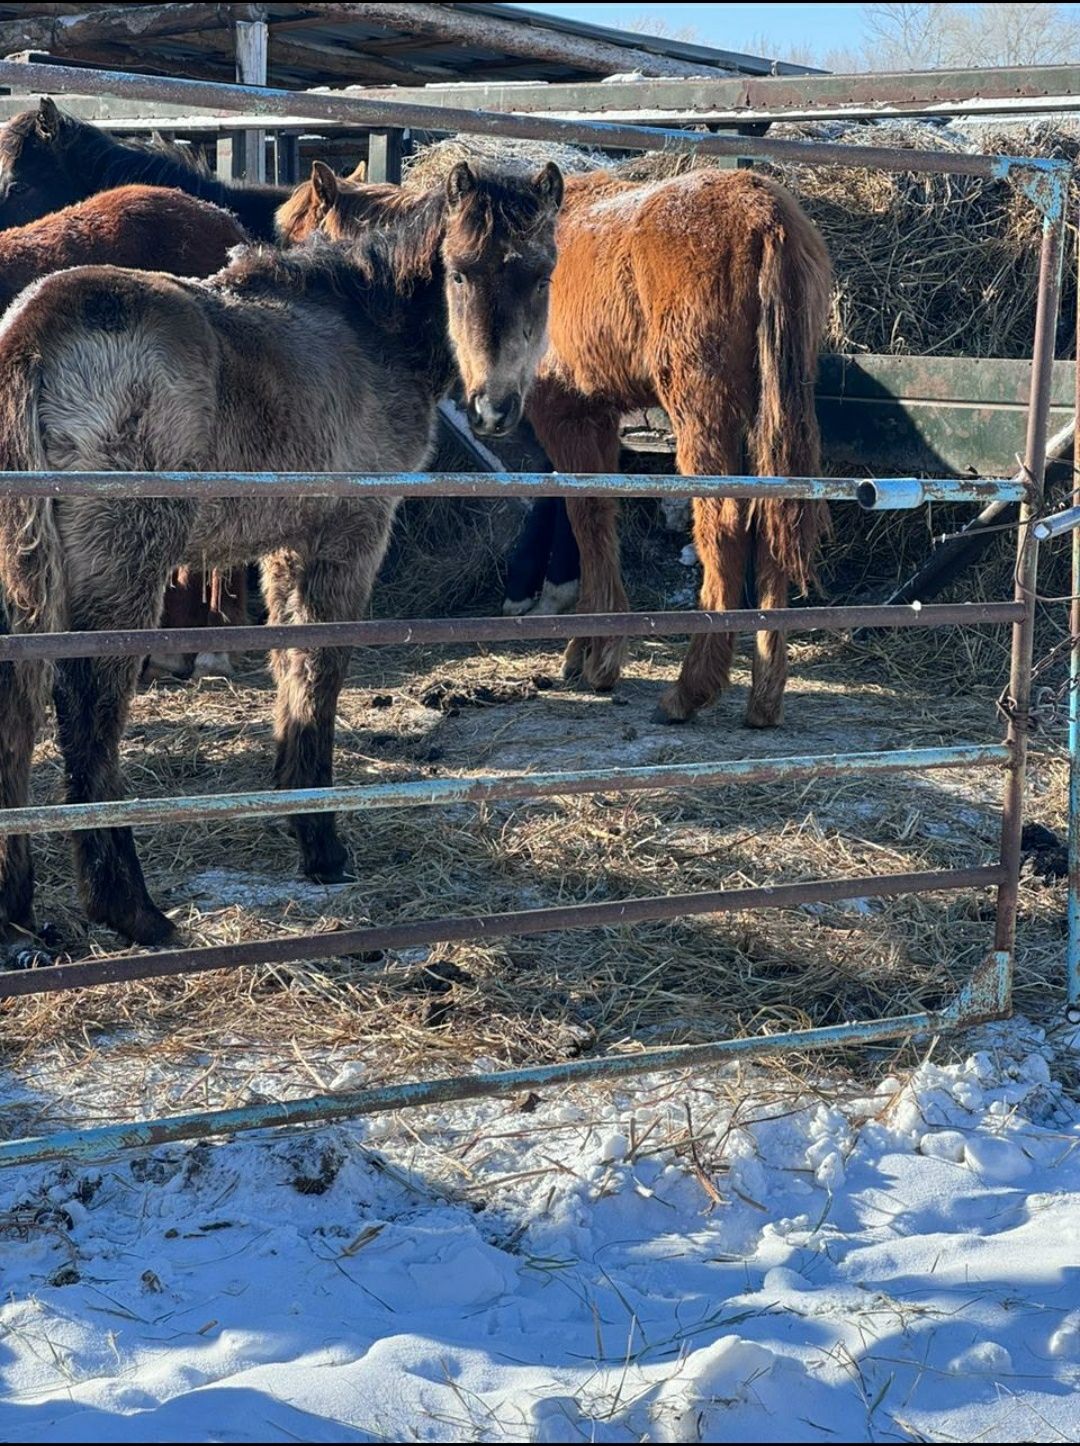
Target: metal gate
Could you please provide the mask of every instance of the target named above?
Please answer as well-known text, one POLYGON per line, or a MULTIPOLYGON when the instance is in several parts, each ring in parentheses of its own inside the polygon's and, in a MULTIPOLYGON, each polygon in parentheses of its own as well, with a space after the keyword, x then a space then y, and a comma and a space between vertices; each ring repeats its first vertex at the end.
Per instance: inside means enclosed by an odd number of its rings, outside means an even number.
MULTIPOLYGON (((1041 511, 1069 171, 1067 162, 724 136, 447 109, 0 61, 0 83, 12 88, 184 101, 262 116, 299 113, 375 124, 561 140, 614 148, 706 153, 817 164, 980 176, 1017 184, 1043 219, 1035 336, 1022 479, 959 480, 717 477, 693 479, 694 494, 721 498, 809 498, 872 509, 914 508, 930 502, 1020 502, 1014 597, 1000 602, 905 607, 880 606, 402 621, 384 620, 244 628, 32 634, 0 637, 0 661, 144 654, 152 649, 238 651, 262 647, 483 641, 826 629, 1012 625, 1011 667, 1003 704, 1008 723, 1005 743, 725 762, 180 798, 141 799, 10 809, 0 814, 0 833, 36 834, 102 827, 529 798, 574 794, 667 790, 961 767, 997 767, 1006 772, 999 855, 996 863, 964 869, 802 882, 360 928, 251 943, 140 954, 0 973, 0 998, 140 979, 438 942, 616 925, 701 914, 989 886, 997 889, 996 921, 985 959, 947 1008, 760 1037, 738 1038, 501 1072, 390 1085, 374 1089, 121 1124, 0 1144, 0 1164, 24 1164, 59 1157, 89 1161, 132 1148, 226 1132, 319 1121, 579 1081, 952 1029, 1008 1013, 1013 969, 1032 664, 1038 541, 1028 524, 1041 511)), ((97 492, 115 497, 429 495, 686 495, 687 479, 662 476, 425 473, 403 474, 0 473, 0 492, 54 498, 97 492)))

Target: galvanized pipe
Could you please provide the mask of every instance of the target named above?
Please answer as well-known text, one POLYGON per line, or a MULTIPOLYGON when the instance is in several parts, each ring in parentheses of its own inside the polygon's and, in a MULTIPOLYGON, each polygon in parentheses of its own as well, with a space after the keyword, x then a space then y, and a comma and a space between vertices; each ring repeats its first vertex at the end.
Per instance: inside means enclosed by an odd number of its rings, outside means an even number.
POLYGON ((600 148, 713 155, 819 165, 883 169, 889 171, 980 176, 989 179, 1007 179, 1017 168, 1028 176, 1055 178, 1068 173, 1066 161, 910 150, 894 147, 856 146, 750 137, 733 137, 619 123, 559 120, 549 116, 498 113, 319 93, 217 83, 0 60, 0 84, 18 92, 99 95, 243 112, 255 116, 329 120, 376 129, 402 127, 437 132, 460 132, 594 146, 600 148))
MULTIPOLYGON (((1068 876, 1066 978, 1067 982, 1067 1003, 1072 1011, 1080 1007, 1080 530, 1073 529, 1071 541, 1071 596, 1068 609, 1071 640, 1069 673, 1068 730, 1069 763, 1068 876)), ((1080 444, 1074 449, 1072 499, 1074 511, 1080 511, 1080 444)), ((1077 311, 1076 417, 1080 421, 1080 309, 1077 311)), ((1078 233, 1076 264, 1080 274, 1080 233, 1078 233)))
POLYGON ((1035 623, 1039 541, 1029 525, 1043 503, 1052 379, 1064 244, 1065 214, 1063 206, 1055 216, 1044 217, 1037 299, 1035 338, 1024 465, 1030 496, 1021 505, 1017 539, 1015 600, 1024 604, 1024 615, 1013 627, 1007 708, 1008 718, 1007 743, 1014 757, 1006 779, 1001 836, 1001 861, 1006 873, 998 893, 995 929, 995 949, 1014 955, 1018 899, 1035 623))
POLYGON ((951 1015, 924 1012, 871 1021, 815 1028, 773 1036, 755 1036, 697 1045, 685 1045, 514 1070, 414 1082, 222 1110, 208 1110, 154 1120, 134 1121, 0 1143, 0 1166, 27 1167, 59 1158, 83 1166, 108 1159, 119 1152, 259 1129, 329 1123, 377 1113, 520 1093, 549 1086, 631 1078, 650 1071, 700 1069, 744 1056, 761 1057, 796 1050, 836 1047, 917 1034, 934 1033, 956 1025, 951 1015))
MULTIPOLYGON (((590 496, 654 497, 659 495, 734 498, 806 499, 833 502, 857 502, 867 485, 863 478, 787 478, 783 477, 635 475, 596 473, 472 473, 468 472, 360 473, 276 472, 20 472, 0 473, 0 496, 60 498, 90 494, 126 498, 263 498, 277 495, 318 497, 381 496, 499 497, 590 496)), ((911 488, 919 488, 921 501, 984 503, 996 500, 1017 501, 1024 496, 1024 486, 1013 479, 898 479, 879 479, 874 485, 875 508, 888 508, 890 495, 897 497, 896 506, 910 507, 911 488)))
POLYGON ((689 893, 465 917, 452 916, 405 924, 364 927, 263 941, 97 959, 33 969, 0 972, 0 998, 62 991, 73 988, 265 964, 284 965, 301 961, 418 947, 438 942, 455 942, 603 927, 622 927, 649 921, 764 908, 793 908, 808 903, 835 903, 849 899, 980 888, 1002 884, 1004 869, 997 864, 958 870, 933 871, 771 885, 744 889, 689 893))
POLYGON ((0 661, 34 658, 54 659, 96 656, 142 656, 152 652, 238 652, 285 648, 543 641, 578 636, 660 637, 715 632, 719 633, 841 631, 852 627, 901 629, 1012 623, 1023 614, 1019 603, 1006 602, 903 606, 873 605, 752 610, 548 615, 410 620, 382 619, 330 623, 45 633, 0 634, 0 661))
POLYGON ((498 776, 472 776, 353 786, 286 790, 260 790, 234 794, 104 801, 50 806, 34 806, 0 809, 0 836, 16 834, 35 835, 111 827, 131 827, 334 812, 363 812, 376 809, 478 803, 594 793, 655 791, 863 776, 954 767, 988 767, 1008 765, 1011 755, 1004 745, 895 749, 884 752, 755 759, 498 776))

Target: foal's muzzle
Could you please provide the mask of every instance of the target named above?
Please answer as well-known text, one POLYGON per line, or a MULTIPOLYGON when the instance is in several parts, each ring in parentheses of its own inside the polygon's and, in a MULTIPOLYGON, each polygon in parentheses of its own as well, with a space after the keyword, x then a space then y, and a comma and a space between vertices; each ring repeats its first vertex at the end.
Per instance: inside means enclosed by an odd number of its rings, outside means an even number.
POLYGON ((494 402, 486 392, 479 392, 470 397, 467 404, 468 418, 473 431, 482 436, 502 436, 513 430, 522 417, 523 399, 520 393, 511 393, 494 402))

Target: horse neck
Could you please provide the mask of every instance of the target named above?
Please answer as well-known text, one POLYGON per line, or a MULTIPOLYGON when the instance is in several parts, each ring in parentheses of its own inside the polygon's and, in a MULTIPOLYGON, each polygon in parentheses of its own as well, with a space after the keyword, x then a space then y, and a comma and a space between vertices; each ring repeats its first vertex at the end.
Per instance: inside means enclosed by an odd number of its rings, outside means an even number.
POLYGON ((289 191, 269 186, 229 184, 201 174, 164 150, 125 145, 95 128, 88 128, 92 133, 71 155, 72 161, 79 169, 79 180, 84 184, 89 179, 91 193, 134 183, 174 187, 198 198, 216 203, 233 212, 252 236, 266 240, 274 240, 274 214, 289 191))
POLYGON ((382 219, 388 223, 384 231, 373 216, 373 231, 381 233, 378 251, 379 288, 387 302, 379 306, 376 320, 407 341, 416 365, 425 373, 438 393, 448 390, 456 375, 456 363, 448 332, 445 295, 445 272, 441 252, 446 205, 442 197, 398 198, 388 204, 382 219))

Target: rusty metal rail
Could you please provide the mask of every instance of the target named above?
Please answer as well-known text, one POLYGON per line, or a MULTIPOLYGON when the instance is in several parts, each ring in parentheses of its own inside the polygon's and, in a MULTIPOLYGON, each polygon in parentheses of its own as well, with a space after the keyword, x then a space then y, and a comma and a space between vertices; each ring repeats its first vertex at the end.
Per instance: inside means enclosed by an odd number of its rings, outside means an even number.
POLYGON ((530 1085, 628 1075, 802 1048, 817 1048, 961 1026, 1009 1010, 1016 925, 1022 812, 1030 702, 1038 540, 1029 526, 1041 507, 1056 325, 1059 305, 1068 164, 1060 161, 710 135, 321 95, 0 61, 0 84, 213 106, 260 116, 282 115, 589 143, 614 149, 657 150, 976 176, 1014 182, 1043 218, 1024 478, 979 480, 624 477, 615 475, 455 474, 360 475, 12 473, 0 476, 0 495, 208 497, 411 495, 649 495, 805 498, 853 502, 866 508, 915 507, 929 501, 1020 501, 1016 585, 1012 601, 935 607, 815 609, 598 617, 346 622, 272 629, 175 630, 166 635, 126 630, 0 638, 0 660, 137 654, 159 644, 225 647, 485 641, 586 635, 649 635, 877 626, 890 628, 1009 623, 1012 628, 1010 679, 1003 705, 1009 724, 1005 744, 633 769, 415 781, 401 784, 209 798, 133 800, 6 810, 0 817, 0 833, 22 833, 338 809, 362 809, 769 782, 879 774, 939 767, 1002 767, 1005 781, 999 861, 965 869, 776 884, 660 897, 595 901, 543 909, 372 925, 252 943, 118 956, 0 974, 0 998, 257 964, 282 965, 430 943, 591 928, 620 928, 652 920, 955 889, 997 888, 994 948, 946 1009, 796 1032, 475 1076, 89 1130, 0 1145, 0 1165, 53 1158, 96 1159, 117 1150, 228 1131, 349 1117, 360 1113, 508 1092, 530 1085))
POLYGON ((276 965, 353 955, 369 955, 441 942, 456 942, 604 927, 624 927, 645 922, 719 913, 842 902, 851 899, 1001 886, 1006 878, 1001 864, 964 869, 864 876, 848 879, 776 884, 750 888, 655 896, 463 917, 452 916, 407 923, 311 933, 266 941, 105 958, 0 973, 0 996, 35 994, 80 987, 255 965, 276 965))
POLYGON ((511 114, 253 86, 237 85, 0 60, 0 84, 19 92, 103 94, 123 99, 152 100, 242 112, 254 116, 331 120, 382 129, 404 127, 433 132, 455 132, 590 145, 600 148, 710 155, 816 165, 869 168, 1007 179, 1015 173, 1027 178, 1022 184, 1037 184, 1040 177, 1066 176, 1069 163, 1039 158, 973 155, 878 146, 850 146, 831 143, 725 136, 610 122, 559 120, 549 116, 511 114))
POLYGON ((178 629, 121 630, 0 635, 0 661, 34 657, 55 659, 94 656, 141 656, 155 650, 169 652, 239 652, 279 647, 404 645, 540 641, 575 636, 667 637, 712 632, 732 633, 842 631, 853 627, 898 630, 952 626, 963 627, 1017 622, 1023 614, 1022 604, 1011 602, 893 606, 872 605, 754 610, 542 615, 411 620, 381 619, 315 624, 247 625, 178 629))

